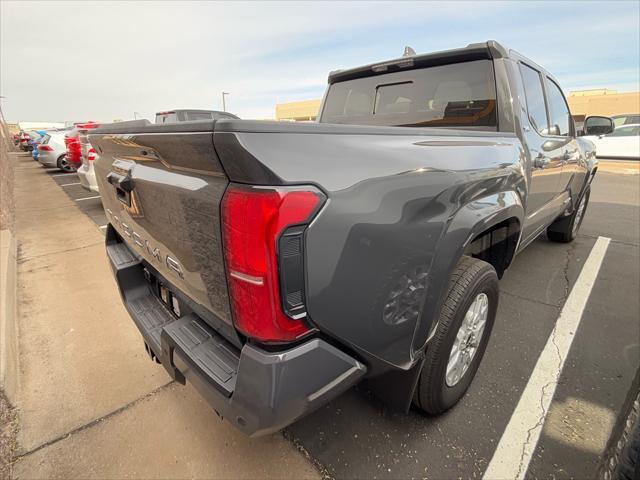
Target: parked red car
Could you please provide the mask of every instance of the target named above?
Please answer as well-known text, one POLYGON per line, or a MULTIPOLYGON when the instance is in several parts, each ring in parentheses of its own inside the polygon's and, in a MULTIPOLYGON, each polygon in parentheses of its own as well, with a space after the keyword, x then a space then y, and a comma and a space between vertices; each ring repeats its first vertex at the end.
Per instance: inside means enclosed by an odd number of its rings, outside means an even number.
POLYGON ((82 151, 79 136, 79 131, 85 129, 92 129, 97 128, 99 124, 90 120, 89 122, 75 124, 73 129, 72 129, 66 134, 64 139, 67 150, 66 158, 70 166, 76 171, 82 164, 82 151))
POLYGON ((25 151, 29 151, 33 148, 29 145, 29 141, 31 138, 31 134, 25 131, 21 131, 19 135, 19 146, 21 150, 25 151))

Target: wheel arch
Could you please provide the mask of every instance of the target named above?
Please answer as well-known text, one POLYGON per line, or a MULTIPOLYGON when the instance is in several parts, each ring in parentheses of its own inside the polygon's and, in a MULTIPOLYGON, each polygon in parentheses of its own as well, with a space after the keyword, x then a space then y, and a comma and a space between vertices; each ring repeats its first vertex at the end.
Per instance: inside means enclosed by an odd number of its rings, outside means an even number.
POLYGON ((451 222, 447 231, 458 230, 467 231, 466 237, 455 258, 451 269, 464 254, 486 261, 492 265, 500 278, 509 266, 515 255, 520 240, 524 215, 524 208, 518 194, 514 191, 505 191, 478 199, 466 205, 460 209, 451 222))
POLYGON ((475 243, 489 235, 490 245, 492 240, 504 239, 502 257, 500 251, 486 252, 494 256, 488 258, 500 276, 510 264, 515 255, 521 236, 524 213, 524 208, 519 195, 514 190, 507 190, 475 199, 462 207, 453 215, 441 237, 431 266, 429 288, 420 321, 414 333, 413 343, 413 358, 419 357, 424 350, 428 341, 432 337, 438 322, 426 320, 436 319, 447 292, 448 280, 463 254, 467 254, 485 260, 481 257, 483 250, 476 247, 481 243, 475 243), (499 233, 492 239, 494 232, 499 233), (475 256, 472 252, 477 249, 475 256))

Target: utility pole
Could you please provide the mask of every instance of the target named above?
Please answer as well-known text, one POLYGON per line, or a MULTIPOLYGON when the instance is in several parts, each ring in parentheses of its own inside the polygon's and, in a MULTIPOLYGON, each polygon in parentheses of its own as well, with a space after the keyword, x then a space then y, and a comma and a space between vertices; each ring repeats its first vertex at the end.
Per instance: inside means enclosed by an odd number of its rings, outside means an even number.
POLYGON ((226 107, 225 96, 231 94, 228 92, 224 92, 223 90, 222 95, 222 103, 223 111, 226 112, 226 107))

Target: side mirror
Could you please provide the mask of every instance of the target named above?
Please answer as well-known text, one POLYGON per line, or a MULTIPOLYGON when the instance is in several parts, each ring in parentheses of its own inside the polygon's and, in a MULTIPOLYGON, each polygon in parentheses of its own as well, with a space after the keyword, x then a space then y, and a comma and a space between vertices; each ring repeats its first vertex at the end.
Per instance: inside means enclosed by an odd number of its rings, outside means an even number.
POLYGON ((584 135, 605 135, 611 133, 615 128, 614 122, 611 118, 603 116, 590 116, 585 119, 584 124, 584 135))

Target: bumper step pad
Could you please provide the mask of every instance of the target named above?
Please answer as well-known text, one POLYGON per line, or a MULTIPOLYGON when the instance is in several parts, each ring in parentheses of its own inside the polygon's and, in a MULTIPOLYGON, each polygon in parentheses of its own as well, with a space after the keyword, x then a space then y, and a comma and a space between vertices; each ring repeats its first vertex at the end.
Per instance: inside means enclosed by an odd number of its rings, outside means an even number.
POLYGON ((219 391, 227 397, 231 396, 235 388, 237 373, 240 360, 240 353, 224 339, 194 314, 190 314, 165 326, 161 330, 162 363, 173 378, 184 383, 184 378, 175 366, 176 356, 191 368, 195 369, 200 374, 215 380, 214 384, 219 391))
POLYGON ((149 346, 155 355, 159 355, 161 348, 161 332, 163 328, 176 320, 158 300, 150 294, 149 295, 128 301, 128 307, 136 314, 132 316, 141 331, 146 333, 145 338, 149 344, 149 346))

